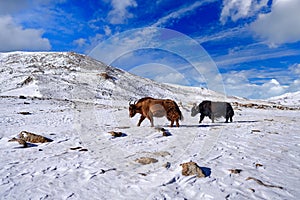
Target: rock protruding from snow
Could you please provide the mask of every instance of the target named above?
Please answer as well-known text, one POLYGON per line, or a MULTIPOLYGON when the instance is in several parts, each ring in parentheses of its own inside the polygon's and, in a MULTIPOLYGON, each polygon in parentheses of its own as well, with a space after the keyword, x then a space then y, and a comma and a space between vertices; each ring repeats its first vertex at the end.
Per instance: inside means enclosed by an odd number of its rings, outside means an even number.
POLYGON ((42 143, 51 142, 54 141, 50 139, 41 135, 35 134, 27 131, 23 131, 17 136, 21 139, 28 142, 33 143, 42 143))
POLYGON ((205 175, 201 168, 197 165, 197 163, 191 161, 189 162, 188 162, 180 164, 180 165, 182 168, 182 175, 187 176, 195 175, 200 178, 206 177, 205 176, 205 175))

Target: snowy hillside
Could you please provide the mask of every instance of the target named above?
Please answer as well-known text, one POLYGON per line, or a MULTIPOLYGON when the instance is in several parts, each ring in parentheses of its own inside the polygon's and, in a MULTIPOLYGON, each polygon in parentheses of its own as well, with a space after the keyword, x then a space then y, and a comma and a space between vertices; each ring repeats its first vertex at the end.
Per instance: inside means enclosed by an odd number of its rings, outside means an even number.
POLYGON ((208 97, 219 95, 206 89, 187 89, 183 92, 179 89, 175 87, 159 84, 148 79, 144 79, 115 68, 109 66, 85 56, 73 53, 39 53, 17 52, 11 53, 4 53, 0 55, 1 61, 1 74, 0 79, 2 87, 0 91, 1 95, 14 96, 18 95, 44 97, 47 98, 89 100, 93 101, 112 100, 116 100, 120 99, 125 100, 135 99, 144 96, 152 96, 164 98, 177 98, 177 96, 186 96, 186 92, 193 93, 198 92, 199 95, 208 97))
POLYGON ((274 102, 278 104, 290 106, 294 107, 296 106, 300 107, 300 91, 292 93, 287 93, 280 96, 274 97, 269 99, 269 101, 274 102))
POLYGON ((42 53, 13 52, 0 54, 0 129, 0 195, 1 199, 185 199, 299 199, 300 141, 299 107, 292 107, 261 101, 253 101, 235 97, 229 97, 204 89, 162 84, 151 81, 109 66, 85 56, 72 53, 42 53), (169 123, 166 118, 154 118, 155 128, 150 127, 149 121, 145 120, 140 127, 136 126, 140 116, 128 117, 128 102, 146 96, 175 99, 179 105, 185 120, 180 122, 181 127, 168 127, 169 123), (234 122, 225 124, 222 118, 213 123, 206 117, 202 124, 198 124, 199 116, 191 117, 190 111, 194 102, 199 103, 205 99, 231 102, 235 111, 234 122), (22 131, 26 131, 44 136, 54 141, 47 143, 31 143, 24 149, 20 143, 8 141, 17 136, 22 131), (199 166, 206 177, 186 176, 182 174, 182 164, 194 160, 199 166), (120 132, 122 137, 113 137, 110 132, 120 132), (162 127, 168 132, 167 137, 162 134, 162 127))

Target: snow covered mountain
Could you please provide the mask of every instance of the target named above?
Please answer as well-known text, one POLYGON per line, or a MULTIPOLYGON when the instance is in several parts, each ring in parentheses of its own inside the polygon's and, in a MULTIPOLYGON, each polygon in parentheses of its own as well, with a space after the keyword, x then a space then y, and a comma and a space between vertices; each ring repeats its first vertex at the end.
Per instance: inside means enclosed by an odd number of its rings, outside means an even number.
POLYGON ((13 52, 9 53, 0 53, 0 68, 1 66, 0 81, 1 85, 0 92, 0 96, 22 96, 77 100, 83 101, 102 102, 106 100, 135 100, 147 96, 151 96, 159 98, 169 98, 190 104, 193 102, 200 102, 205 99, 223 101, 235 102, 239 104, 244 104, 255 103, 257 106, 262 104, 272 106, 273 104, 266 101, 257 101, 234 97, 230 97, 204 88, 180 86, 176 85, 158 83, 151 80, 134 75, 124 71, 104 64, 87 56, 69 52, 13 52))
POLYGON ((292 93, 288 93, 275 97, 273 97, 267 100, 271 101, 269 102, 275 102, 275 103, 288 106, 297 107, 297 106, 300 107, 300 91, 292 93))
POLYGON ((126 72, 106 65, 100 62, 86 56, 73 53, 65 53, 43 52, 39 53, 25 52, 14 52, 12 53, 3 53, 0 55, 1 63, 1 69, 0 82, 2 86, 0 92, 1 95, 16 95, 33 96, 49 98, 68 99, 74 99, 98 101, 106 99, 115 100, 119 99, 128 100, 145 96, 151 96, 163 98, 176 98, 179 96, 185 96, 190 93, 194 95, 195 92, 204 97, 220 97, 225 96, 208 90, 195 88, 194 89, 188 88, 185 89, 174 86, 160 84, 153 81, 136 76, 126 72))
POLYGON ((300 195, 298 187, 300 166, 299 153, 299 107, 291 107, 264 101, 255 101, 234 97, 230 97, 202 88, 196 88, 157 83, 112 67, 83 55, 73 53, 29 52, 0 53, 0 177, 0 199, 185 199, 298 199, 300 195), (128 117, 128 102, 146 96, 173 99, 177 101, 185 119, 180 122, 180 128, 168 127, 169 122, 164 118, 155 118, 155 128, 150 127, 149 121, 145 120, 140 127, 136 126, 140 116, 128 117), (205 99, 231 102, 235 110, 234 122, 225 124, 221 118, 214 124, 207 118, 199 125, 199 116, 191 117, 190 109, 195 102, 199 103, 205 99), (47 143, 29 144, 24 148, 12 139, 23 131, 34 133, 44 136, 54 141, 47 143), (186 176, 182 173, 183 163, 194 161, 199 165, 205 177, 186 176), (111 132, 121 133, 121 137, 112 137, 111 132), (166 137, 161 130, 168 131, 166 137))

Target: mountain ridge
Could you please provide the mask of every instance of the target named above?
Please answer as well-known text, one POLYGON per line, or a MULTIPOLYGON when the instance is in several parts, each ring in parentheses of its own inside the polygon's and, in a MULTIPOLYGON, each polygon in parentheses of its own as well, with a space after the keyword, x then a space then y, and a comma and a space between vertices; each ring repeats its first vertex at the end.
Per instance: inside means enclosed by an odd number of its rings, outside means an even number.
MULTIPOLYGON (((180 90, 184 90, 183 95, 190 91, 193 92, 202 91, 204 96, 216 96, 214 95, 222 96, 221 94, 202 88, 179 88, 178 86, 158 83, 149 79, 140 77, 117 68, 106 65, 99 61, 93 59, 87 56, 70 52, 16 52, 2 53, 0 57, 2 66, 1 83, 4 87, 0 91, 1 95, 15 94, 12 92, 7 92, 31 86, 35 89, 39 88, 41 94, 36 96, 53 97, 54 94, 59 95, 54 97, 73 99, 81 92, 86 91, 85 95, 80 95, 80 98, 88 98, 93 99, 94 97, 104 99, 118 97, 122 97, 126 99, 137 98, 143 96, 152 96, 160 98, 173 98, 172 93, 176 92, 180 93, 180 90), (129 95, 124 95, 121 90, 126 90, 129 95), (49 89, 54 90, 49 92, 49 89), (66 96, 61 94, 64 93, 66 96)), ((33 96, 39 93, 32 93, 33 96)))
POLYGON ((1 86, 0 93, 1 96, 19 96, 40 97, 61 99, 78 100, 97 102, 109 101, 110 99, 117 100, 117 99, 131 101, 146 96, 150 96, 158 98, 169 98, 190 104, 204 100, 225 101, 234 102, 242 104, 252 103, 261 104, 281 104, 281 101, 267 100, 251 100, 239 97, 229 96, 215 92, 205 88, 198 87, 182 86, 171 84, 158 83, 150 79, 144 78, 105 64, 88 56, 72 52, 10 52, 8 53, 0 53, 1 66, 0 81, 1 86), (190 98, 196 95, 197 93, 197 98, 190 98))

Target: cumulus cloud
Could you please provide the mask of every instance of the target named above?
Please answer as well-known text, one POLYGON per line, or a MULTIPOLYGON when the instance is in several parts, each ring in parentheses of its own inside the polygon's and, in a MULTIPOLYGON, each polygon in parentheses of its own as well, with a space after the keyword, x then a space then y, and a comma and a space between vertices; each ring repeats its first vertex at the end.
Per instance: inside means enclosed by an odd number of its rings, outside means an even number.
POLYGON ((251 29, 260 37, 266 40, 270 46, 276 46, 285 43, 290 43, 300 41, 300 25, 299 21, 300 17, 300 0, 274 0, 272 5, 272 9, 270 13, 260 14, 257 20, 251 24, 251 29))
POLYGON ((8 16, 3 16, 1 17, 0 18, 0 42, 1 46, 0 47, 0 51, 4 51, 25 50, 49 50, 52 48, 48 39, 42 37, 43 33, 43 30, 37 29, 26 29, 21 26, 17 24, 13 21, 12 17, 8 16))
POLYGON ((251 17, 253 16, 263 8, 267 6, 268 0, 263 0, 259 1, 253 0, 224 0, 223 2, 223 6, 220 18, 220 21, 224 24, 229 20, 236 21, 240 19, 251 17))
POLYGON ((236 73, 238 74, 232 74, 231 73, 230 78, 225 78, 224 80, 225 88, 228 96, 229 95, 230 95, 242 97, 253 99, 267 99, 267 98, 280 95, 288 91, 288 86, 281 85, 276 79, 272 79, 268 81, 267 81, 261 85, 253 83, 252 83, 245 77, 240 73, 236 73))
POLYGON ((133 16, 133 14, 128 11, 128 8, 133 7, 137 7, 137 4, 135 0, 121 0, 123 1, 117 0, 112 0, 111 3, 111 4, 113 8, 108 14, 108 18, 110 23, 113 24, 122 24, 127 20, 125 19, 132 18, 133 16))
POLYGON ((284 93, 288 87, 288 86, 281 85, 276 79, 271 79, 271 80, 261 85, 259 93, 261 98, 266 98, 274 96, 278 96, 284 93))
POLYGON ((300 91, 300 80, 299 76, 300 72, 300 64, 294 64, 288 68, 284 74, 276 72, 271 72, 267 73, 267 74, 260 70, 250 69, 252 70, 233 71, 226 73, 222 74, 225 88, 227 95, 231 95, 253 99, 266 99, 272 97, 281 95, 285 93, 292 92, 300 91), (262 77, 261 74, 265 74, 262 77))

